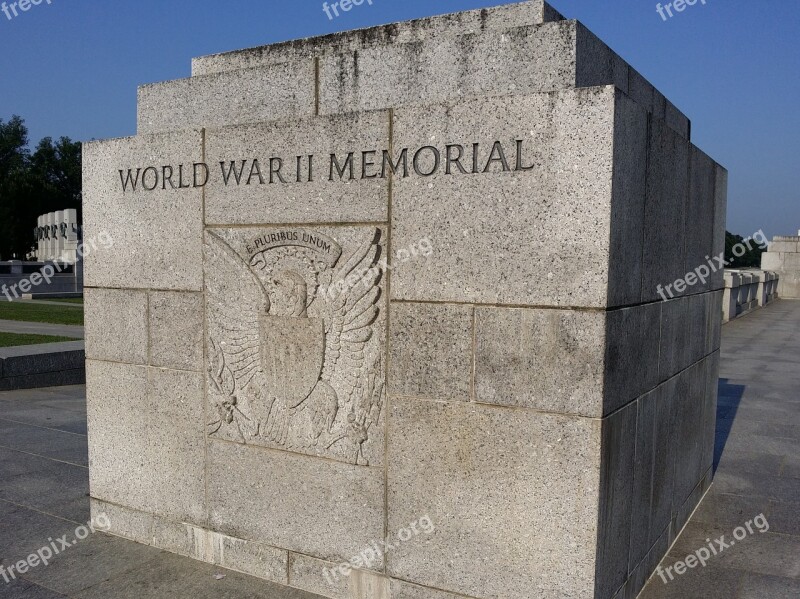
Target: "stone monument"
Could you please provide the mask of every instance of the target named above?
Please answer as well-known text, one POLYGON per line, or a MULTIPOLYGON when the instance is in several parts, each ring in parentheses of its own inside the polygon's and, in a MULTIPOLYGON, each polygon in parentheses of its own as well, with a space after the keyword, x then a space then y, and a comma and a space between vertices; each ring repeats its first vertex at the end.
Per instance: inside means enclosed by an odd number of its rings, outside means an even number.
POLYGON ((762 254, 762 269, 773 271, 779 274, 778 295, 783 298, 790 299, 800 299, 800 230, 797 236, 775 236, 773 240, 769 245, 768 251, 762 254))
POLYGON ((720 340, 722 271, 661 302, 657 287, 680 279, 724 249, 726 171, 691 143, 689 119, 579 22, 567 20, 540 0, 198 58, 190 78, 140 88, 137 137, 87 143, 84 148, 84 219, 87 237, 108 231, 116 243, 86 257, 86 339, 92 509, 108 513, 115 534, 331 598, 398 599, 635 597, 710 485, 720 340))
POLYGON ((78 248, 80 241, 80 229, 77 216, 77 210, 72 209, 61 210, 38 217, 34 236, 36 243, 36 259, 42 262, 56 261, 68 264, 74 264, 78 262, 78 248))

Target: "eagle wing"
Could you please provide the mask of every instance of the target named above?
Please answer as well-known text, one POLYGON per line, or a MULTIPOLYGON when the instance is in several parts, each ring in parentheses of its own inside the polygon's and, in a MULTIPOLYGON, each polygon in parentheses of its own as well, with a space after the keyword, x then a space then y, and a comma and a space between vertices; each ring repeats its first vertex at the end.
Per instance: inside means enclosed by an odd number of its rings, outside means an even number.
POLYGON ((378 301, 381 291, 379 285, 382 274, 376 264, 380 250, 376 236, 359 247, 333 275, 330 286, 324 291, 325 302, 326 342, 322 378, 328 382, 338 375, 347 396, 339 400, 349 403, 355 390, 359 385, 365 361, 365 346, 372 336, 372 326, 379 313, 378 301))
POLYGON ((268 392, 261 357, 260 315, 267 314, 270 308, 269 295, 260 279, 219 235, 209 231, 206 244, 206 268, 213 271, 213 276, 206 277, 207 307, 211 328, 218 339, 210 338, 209 374, 217 392, 216 406, 221 415, 218 430, 226 423, 231 424, 235 422, 242 437, 242 420, 251 436, 260 434, 277 443, 284 444, 288 430, 289 415, 284 404, 268 392))

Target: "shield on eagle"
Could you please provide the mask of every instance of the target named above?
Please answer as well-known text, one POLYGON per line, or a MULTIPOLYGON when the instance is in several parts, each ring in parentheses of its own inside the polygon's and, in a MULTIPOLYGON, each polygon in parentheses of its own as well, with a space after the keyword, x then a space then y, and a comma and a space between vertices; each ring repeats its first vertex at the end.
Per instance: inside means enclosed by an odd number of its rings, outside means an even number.
POLYGON ((273 397, 280 397, 289 409, 295 409, 307 399, 316 386, 322 374, 325 342, 324 323, 321 318, 274 316, 263 314, 260 317, 260 340, 262 365, 269 394, 273 397))

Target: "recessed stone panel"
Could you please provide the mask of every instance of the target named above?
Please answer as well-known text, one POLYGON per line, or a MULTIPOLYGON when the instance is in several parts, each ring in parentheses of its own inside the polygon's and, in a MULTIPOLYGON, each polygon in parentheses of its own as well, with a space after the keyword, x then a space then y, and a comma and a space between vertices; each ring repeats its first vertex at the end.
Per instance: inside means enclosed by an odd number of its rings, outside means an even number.
POLYGON ((381 264, 385 251, 386 229, 374 227, 289 227, 208 229, 205 246, 207 359, 206 380, 209 408, 207 431, 210 437, 330 458, 353 464, 378 465, 383 464, 385 383, 386 273, 381 264))

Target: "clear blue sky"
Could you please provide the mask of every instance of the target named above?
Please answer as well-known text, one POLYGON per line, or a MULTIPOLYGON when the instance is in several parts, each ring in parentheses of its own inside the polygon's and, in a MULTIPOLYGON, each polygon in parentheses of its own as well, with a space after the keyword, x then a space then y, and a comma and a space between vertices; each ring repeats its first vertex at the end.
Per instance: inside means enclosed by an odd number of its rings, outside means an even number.
MULTIPOLYGON (((43 136, 68 136, 78 141, 135 134, 136 85, 190 76, 190 57, 337 31, 504 3, 497 0, 372 0, 331 21, 325 15, 318 0, 52 0, 44 2, 10 21, 0 11, 0 119, 19 113, 28 123, 33 143, 43 136)), ((746 236, 762 227, 767 234, 796 234, 800 226, 800 5, 797 0, 705 0, 664 22, 656 12, 656 0, 552 0, 552 4, 568 17, 581 20, 644 75, 693 120, 693 141, 731 171, 728 229, 746 236)))

